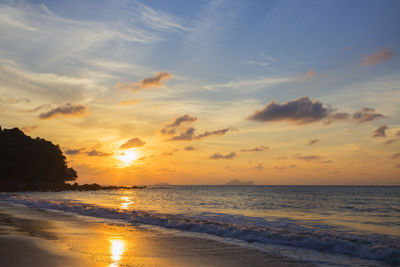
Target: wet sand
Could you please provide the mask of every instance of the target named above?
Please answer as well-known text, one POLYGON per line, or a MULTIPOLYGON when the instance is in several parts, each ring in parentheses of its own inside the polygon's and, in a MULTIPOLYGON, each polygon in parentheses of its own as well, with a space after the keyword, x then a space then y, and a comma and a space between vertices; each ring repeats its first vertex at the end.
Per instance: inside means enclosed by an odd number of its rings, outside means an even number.
POLYGON ((0 257, 4 266, 311 266, 311 264, 295 261, 266 253, 258 250, 232 244, 223 243, 216 240, 177 234, 173 231, 163 230, 159 231, 155 228, 143 226, 134 226, 119 222, 65 214, 60 212, 50 212, 13 205, 0 201, 0 257))

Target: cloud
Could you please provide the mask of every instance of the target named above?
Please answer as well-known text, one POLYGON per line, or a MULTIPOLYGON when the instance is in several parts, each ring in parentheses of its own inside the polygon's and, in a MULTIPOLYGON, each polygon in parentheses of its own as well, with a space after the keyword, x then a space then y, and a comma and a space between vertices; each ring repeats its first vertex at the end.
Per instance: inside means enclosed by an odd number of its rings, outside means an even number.
POLYGON ((398 164, 397 163, 396 168, 400 168, 400 164, 398 164))
POLYGON ((309 155, 305 156, 301 155, 295 155, 295 158, 301 160, 309 161, 318 160, 322 158, 321 156, 317 155, 309 155))
POLYGON ((387 61, 393 57, 394 57, 395 53, 394 52, 391 48, 386 48, 386 49, 379 51, 376 52, 372 55, 366 55, 363 60, 362 65, 366 66, 380 63, 387 61))
POLYGON ((66 149, 64 152, 65 154, 70 155, 75 155, 79 154, 84 150, 86 149, 84 148, 81 148, 77 149, 66 149))
POLYGON ((87 153, 88 156, 109 156, 113 154, 114 153, 108 153, 99 151, 94 149, 95 150, 92 150, 88 152, 87 153))
POLYGON ((152 77, 149 77, 142 80, 136 83, 118 83, 114 86, 118 89, 123 89, 130 90, 135 92, 143 89, 154 88, 159 88, 164 87, 163 81, 172 78, 171 74, 167 72, 157 72, 159 73, 154 73, 152 77))
POLYGON ((242 149, 239 151, 244 152, 262 152, 270 148, 266 146, 259 146, 257 147, 246 149, 242 149))
POLYGON ((387 125, 383 125, 374 130, 373 135, 373 137, 386 137, 386 131, 388 128, 388 126, 387 125))
POLYGON ((179 117, 175 119, 174 120, 171 124, 166 125, 166 127, 171 128, 180 126, 182 123, 186 123, 186 122, 190 123, 196 121, 197 119, 197 117, 194 117, 186 114, 184 115, 179 117))
POLYGON ((182 132, 179 135, 171 137, 170 141, 187 141, 198 140, 211 136, 220 136, 224 135, 229 131, 233 131, 237 130, 231 127, 212 131, 207 131, 202 133, 198 135, 195 135, 195 128, 191 127, 182 132))
POLYGON ((319 121, 327 117, 330 113, 331 109, 324 107, 322 103, 315 100, 311 100, 307 97, 303 97, 296 100, 287 102, 282 104, 277 103, 273 101, 268 104, 265 108, 261 110, 257 110, 251 115, 247 117, 247 119, 255 121, 265 122, 270 121, 279 121, 284 120, 292 122, 296 124, 305 124, 314 122, 319 121))
POLYGON ((361 123, 371 121, 377 119, 383 118, 386 117, 382 114, 376 113, 374 108, 363 108, 362 110, 358 111, 353 114, 352 119, 353 120, 359 123, 361 123))
POLYGON ((144 146, 147 143, 137 138, 131 138, 119 147, 121 149, 127 149, 131 148, 144 146))
POLYGON ((290 168, 296 168, 296 165, 289 165, 287 166, 275 166, 274 169, 282 170, 290 168))
POLYGON ((320 141, 319 139, 312 139, 308 141, 308 145, 313 145, 320 141))
POLYGON ((400 138, 400 129, 398 132, 397 130, 396 136, 399 136, 400 138))
POLYGON ((136 104, 140 103, 142 101, 139 99, 134 99, 130 100, 127 100, 119 102, 118 105, 121 106, 127 105, 136 104))
POLYGON ((210 155, 209 159, 231 159, 235 157, 236 157, 236 153, 235 152, 231 152, 231 153, 223 155, 224 154, 219 153, 215 153, 211 155, 210 155))
POLYGON ((187 151, 192 151, 196 150, 196 148, 192 146, 188 146, 184 147, 184 150, 187 151))
POLYGON ((322 161, 319 163, 324 164, 332 163, 332 161, 330 160, 325 160, 327 161, 322 161))
POLYGON ((86 115, 87 111, 87 107, 86 107, 82 105, 73 105, 69 103, 65 104, 65 105, 57 107, 47 112, 41 113, 39 116, 40 119, 50 119, 57 116, 82 116, 86 115))
POLYGON ((185 128, 180 126, 185 123, 191 123, 197 121, 197 117, 191 116, 187 114, 176 118, 169 124, 168 124, 163 128, 159 131, 163 135, 176 135, 167 140, 172 141, 184 141, 199 140, 211 136, 220 136, 224 135, 229 131, 235 131, 238 130, 231 127, 217 130, 210 131, 206 131, 198 135, 195 134, 196 130, 194 127, 185 128))
POLYGON ((395 153, 391 155, 391 159, 399 159, 400 157, 400 153, 395 153))
POLYGON ((230 128, 226 128, 218 130, 211 131, 207 131, 195 137, 195 139, 201 139, 210 136, 219 136, 224 135, 229 131, 236 131, 236 129, 229 127, 230 128))
POLYGON ((281 104, 271 101, 263 110, 257 110, 246 118, 249 120, 262 122, 277 121, 288 121, 298 125, 316 122, 323 120, 324 124, 328 125, 333 122, 342 121, 353 121, 358 123, 362 123, 386 117, 382 114, 376 113, 374 108, 363 108, 362 110, 355 112, 352 116, 348 113, 344 112, 336 112, 334 108, 330 107, 325 107, 319 100, 311 100, 307 97, 303 97, 298 99, 281 104))
POLYGON ((189 141, 195 139, 195 129, 192 127, 185 130, 185 131, 180 133, 179 135, 175 136, 168 140, 175 141, 189 141))
POLYGON ((389 139, 391 140, 387 140, 382 143, 386 145, 391 144, 395 142, 399 140, 396 139, 389 139))

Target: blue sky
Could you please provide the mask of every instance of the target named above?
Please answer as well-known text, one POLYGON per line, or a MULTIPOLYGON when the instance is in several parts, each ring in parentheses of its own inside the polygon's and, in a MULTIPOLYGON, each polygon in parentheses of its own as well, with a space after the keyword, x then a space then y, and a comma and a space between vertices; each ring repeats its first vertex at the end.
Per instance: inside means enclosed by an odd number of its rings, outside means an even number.
MULTIPOLYGON (((206 153, 239 151, 241 145, 268 145, 275 148, 281 159, 285 155, 329 153, 324 158, 352 158, 350 151, 361 149, 374 156, 361 156, 357 162, 357 170, 342 171, 342 178, 358 176, 357 183, 373 183, 382 171, 376 170, 367 175, 362 169, 378 157, 386 167, 388 183, 393 183, 400 168, 389 156, 400 151, 397 133, 400 129, 400 63, 398 54, 400 50, 400 1, 78 1, 71 1, 1 1, 0 6, 0 94, 1 126, 6 127, 23 127, 38 135, 54 140, 66 148, 93 147, 99 142, 104 144, 102 150, 117 154, 116 145, 130 137, 146 139, 146 145, 140 153, 149 157, 180 149, 162 139, 157 131, 166 123, 185 114, 197 117, 196 127, 209 131, 231 127, 238 130, 226 135, 198 141, 205 156, 199 161, 209 164, 206 153), (298 126, 292 116, 277 122, 268 115, 266 121, 256 122, 246 119, 257 110, 265 109, 272 100, 286 108, 284 103, 297 100, 305 97, 320 102, 330 110, 324 119, 337 112, 352 114, 365 108, 375 109, 374 114, 382 114, 364 123, 346 122, 331 125, 310 123, 298 126), (65 113, 55 119, 43 121, 37 116, 45 112, 72 108, 67 103, 84 107, 88 115, 75 117, 65 113), (318 132, 318 139, 330 140, 320 149, 299 146, 307 140, 314 138, 318 132), (382 124, 389 127, 383 138, 372 137, 371 133, 382 124), (145 85, 146 78, 157 79, 150 85, 145 85), (304 139, 296 143, 296 135, 290 136, 289 131, 304 139), (353 148, 334 152, 340 146, 353 148), (163 71, 169 75, 156 76, 163 71)), ((274 174, 272 181, 266 178, 268 171, 295 164, 275 162, 278 156, 265 153, 250 159, 246 156, 238 156, 235 163, 243 169, 249 168, 248 164, 263 164, 264 170, 253 175, 259 183, 276 183, 282 175, 289 177, 288 183, 307 183, 307 179, 294 173, 274 174)), ((70 156, 71 162, 75 162, 84 177, 107 176, 94 163, 80 155, 70 156)), ((173 159, 181 183, 203 183, 191 170, 193 162, 179 162, 182 155, 173 159), (196 177, 186 181, 184 177, 196 177)), ((203 182, 220 181, 233 174, 226 171, 227 162, 213 165, 211 174, 200 174, 211 178, 203 182)), ((340 160, 324 174, 314 174, 332 182, 332 174, 340 168, 340 160)), ((157 179, 168 179, 168 173, 155 173, 150 162, 142 166, 157 179)), ((139 183, 153 182, 150 174, 137 173, 139 183)), ((314 171, 319 168, 311 164, 298 173, 314 171)), ((103 164, 110 166, 114 164, 110 158, 103 164)), ((120 174, 126 184, 128 175, 120 174)), ((124 173, 134 172, 134 166, 124 173)))

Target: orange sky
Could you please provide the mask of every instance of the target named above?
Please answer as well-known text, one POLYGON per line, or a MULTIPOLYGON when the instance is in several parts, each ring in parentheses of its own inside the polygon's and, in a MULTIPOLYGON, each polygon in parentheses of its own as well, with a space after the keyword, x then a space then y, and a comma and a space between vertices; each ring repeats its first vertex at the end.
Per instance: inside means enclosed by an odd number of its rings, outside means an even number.
POLYGON ((321 5, 318 12, 298 16, 290 12, 307 12, 288 3, 242 3, 245 7, 239 8, 222 1, 206 8, 197 8, 194 2, 189 10, 172 10, 159 4, 149 5, 133 3, 134 9, 125 9, 115 4, 101 2, 80 12, 70 5, 49 2, 41 5, 23 1, 1 5, 0 80, 0 123, 3 128, 19 127, 32 137, 39 136, 60 145, 72 167, 78 171, 78 183, 137 185, 167 182, 174 184, 222 184, 232 179, 251 180, 258 184, 347 184, 400 185, 400 84, 399 39, 393 32, 398 31, 390 5, 382 4, 378 8, 365 2, 365 13, 356 16, 370 28, 352 23, 353 14, 341 13, 341 20, 321 16, 335 12, 321 5), (380 19, 369 19, 374 11, 380 19), (310 32, 309 25, 315 25, 315 31, 310 32), (293 20, 290 28, 285 20, 293 20))

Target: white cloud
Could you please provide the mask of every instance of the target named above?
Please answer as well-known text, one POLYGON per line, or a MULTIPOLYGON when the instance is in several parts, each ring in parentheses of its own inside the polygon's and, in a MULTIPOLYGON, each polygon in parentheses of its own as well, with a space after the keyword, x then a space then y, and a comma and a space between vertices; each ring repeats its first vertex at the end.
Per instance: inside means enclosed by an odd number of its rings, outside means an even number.
POLYGON ((75 77, 53 74, 55 73, 41 73, 25 70, 11 61, 0 60, 0 83, 2 87, 0 90, 4 94, 12 92, 14 95, 18 95, 18 90, 20 95, 30 95, 34 97, 40 96, 49 100, 61 99, 64 101, 79 99, 86 96, 90 93, 101 93, 107 90, 107 88, 98 84, 94 79, 75 77))
POLYGON ((204 86, 205 89, 212 90, 212 91, 225 88, 238 89, 243 90, 247 92, 263 88, 271 87, 276 85, 295 81, 298 78, 294 77, 283 77, 275 78, 264 77, 260 78, 242 80, 232 81, 226 83, 214 84, 204 86))

